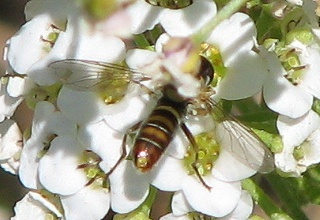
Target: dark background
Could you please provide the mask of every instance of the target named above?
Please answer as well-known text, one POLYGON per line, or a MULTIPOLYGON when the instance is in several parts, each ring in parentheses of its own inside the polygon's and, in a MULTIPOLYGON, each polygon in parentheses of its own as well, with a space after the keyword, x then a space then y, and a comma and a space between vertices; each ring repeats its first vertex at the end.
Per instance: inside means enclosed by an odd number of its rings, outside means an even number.
MULTIPOLYGON (((3 55, 3 48, 7 39, 15 33, 24 22, 24 7, 27 1, 25 0, 0 0, 0 47, 1 55, 0 62, 0 75, 4 74, 4 63, 2 59, 3 55)), ((19 200, 24 196, 25 192, 18 179, 18 177, 5 172, 4 170, 0 168, 0 219, 2 220, 9 219, 13 214, 13 209, 15 202, 19 200)), ((21 113, 20 118, 27 118, 21 113)))

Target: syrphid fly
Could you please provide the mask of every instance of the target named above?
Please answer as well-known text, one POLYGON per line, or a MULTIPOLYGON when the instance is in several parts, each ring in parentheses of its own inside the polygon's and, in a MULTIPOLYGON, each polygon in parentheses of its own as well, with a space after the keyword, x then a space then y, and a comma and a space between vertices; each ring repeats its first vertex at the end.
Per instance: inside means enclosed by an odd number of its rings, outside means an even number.
MULTIPOLYGON (((191 146, 197 150, 197 144, 192 134, 185 123, 185 118, 192 112, 197 112, 203 108, 203 114, 214 114, 214 108, 218 107, 215 101, 210 98, 210 91, 201 97, 191 98, 186 98, 177 92, 177 88, 172 84, 169 83, 164 85, 156 91, 162 93, 151 113, 147 118, 136 126, 138 131, 135 137, 131 152, 134 164, 140 171, 147 172, 151 170, 158 161, 165 151, 175 135, 177 129, 181 129, 189 141, 191 146)), ((69 75, 62 74, 65 84, 71 88, 77 90, 81 90, 98 91, 102 89, 108 93, 109 100, 108 105, 117 102, 124 96, 129 83, 142 84, 143 81, 152 80, 148 75, 123 66, 107 63, 83 60, 61 60, 52 63, 50 67, 54 68, 58 72, 69 72, 69 75)), ((234 118, 226 115, 223 120, 217 123, 215 130, 217 141, 228 148, 236 156, 239 161, 255 170, 265 173, 273 170, 273 158, 271 153, 262 141, 248 128, 239 122, 234 118)), ((201 56, 201 65, 199 69, 197 78, 201 81, 202 89, 208 91, 212 90, 210 84, 213 78, 214 71, 210 62, 201 56)), ((193 166, 196 174, 205 187, 210 188, 203 180, 200 174, 197 170, 197 160, 198 156, 196 156, 193 166)), ((117 165, 126 155, 124 155, 112 169, 113 172, 117 165)), ((123 143, 126 145, 127 134, 125 133, 123 143)))

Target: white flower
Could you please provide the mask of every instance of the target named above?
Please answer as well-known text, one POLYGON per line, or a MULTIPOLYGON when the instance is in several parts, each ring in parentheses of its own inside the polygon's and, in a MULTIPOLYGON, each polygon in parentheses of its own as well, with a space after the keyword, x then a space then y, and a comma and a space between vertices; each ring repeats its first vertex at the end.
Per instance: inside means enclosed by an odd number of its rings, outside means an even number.
MULTIPOLYGON (((49 63, 51 59, 45 59, 50 52, 52 47, 50 36, 54 34, 58 34, 59 30, 53 22, 52 18, 44 14, 35 17, 24 25, 21 28, 17 34, 10 39, 8 46, 7 60, 14 73, 21 74, 29 75, 37 65, 41 65, 42 63, 42 68, 46 67, 49 63)), ((49 75, 47 80, 48 84, 52 83, 57 81, 52 79, 53 77, 49 75)), ((26 91, 21 93, 23 94, 28 91, 26 91)))
MULTIPOLYGON (((213 167, 210 174, 203 177, 204 182, 212 188, 209 190, 202 184, 196 175, 190 176, 183 164, 183 159, 179 159, 179 154, 177 154, 172 157, 172 148, 178 145, 174 140, 170 145, 166 154, 171 154, 170 156, 164 155, 162 160, 160 160, 154 172, 152 182, 153 185, 162 190, 169 191, 179 191, 192 209, 205 214, 217 217, 225 216, 234 210, 239 201, 241 190, 241 184, 239 180, 244 179, 254 174, 258 170, 254 170, 250 165, 253 161, 246 161, 245 165, 243 161, 238 159, 245 156, 238 154, 241 149, 235 149, 240 147, 235 145, 233 145, 234 150, 228 148, 228 141, 220 143, 220 150, 218 159, 212 163, 213 167)), ((210 131, 209 127, 213 124, 207 117, 199 121, 188 121, 188 127, 193 133, 195 135, 203 129, 205 131, 210 131), (206 122, 208 127, 204 128, 204 121, 206 122)), ((180 145, 186 146, 189 144, 184 141, 180 145)), ((178 133, 178 138, 182 138, 184 135, 178 133)), ((184 155, 181 151, 180 155, 184 155)), ((225 136, 221 138, 227 138, 225 136)))
POLYGON ((123 160, 116 169, 110 176, 111 196, 111 207, 113 211, 120 213, 127 213, 135 209, 144 202, 149 192, 150 183, 149 178, 149 174, 143 175, 134 167, 132 161, 123 160))
POLYGON ((217 90, 217 96, 224 99, 231 100, 236 100, 246 98, 254 95, 261 90, 267 74, 267 68, 263 61, 253 49, 255 46, 255 39, 257 32, 253 22, 247 14, 236 13, 228 19, 221 22, 212 32, 210 36, 206 41, 218 49, 222 57, 224 65, 227 69, 227 71, 224 77, 219 84, 217 90))
POLYGON ((306 114, 300 118, 294 119, 281 115, 278 118, 277 123, 277 127, 282 138, 283 146, 282 152, 275 154, 275 163, 281 170, 294 176, 300 176, 310 165, 320 163, 320 153, 318 145, 319 140, 320 136, 320 116, 311 110, 306 114), (297 146, 302 152, 302 157, 296 158, 294 156, 294 151, 297 146))
POLYGON ((145 199, 148 193, 149 185, 150 182, 144 177, 136 174, 137 170, 133 166, 131 161, 127 161, 124 159, 116 168, 115 166, 122 153, 123 138, 130 128, 147 116, 146 112, 148 112, 145 101, 138 95, 140 93, 133 92, 125 96, 119 103, 108 106, 113 110, 113 114, 106 114, 103 116, 104 120, 89 124, 86 126, 80 127, 79 134, 79 140, 86 146, 90 146, 91 150, 101 157, 100 166, 106 174, 112 169, 115 168, 109 177, 110 182, 111 206, 113 211, 121 213, 127 213, 138 207, 145 199))
MULTIPOLYGON (((177 89, 182 98, 190 99, 198 96, 201 91, 201 82, 196 78, 200 64, 199 59, 190 59, 199 55, 198 47, 187 37, 193 35, 214 18, 217 9, 215 3, 209 0, 194 0, 193 4, 183 9, 173 10, 152 6, 141 0, 131 4, 126 4, 114 14, 98 24, 91 20, 80 10, 76 2, 65 0, 59 0, 54 3, 48 0, 31 0, 26 7, 27 22, 15 36, 9 40, 6 58, 9 64, 8 73, 22 77, 12 77, 4 88, 11 97, 25 97, 31 94, 31 90, 53 84, 59 86, 52 104, 48 102, 36 102, 30 137, 26 142, 21 152, 19 174, 21 182, 27 187, 33 190, 46 190, 55 195, 61 206, 57 208, 44 202, 32 193, 27 196, 28 203, 22 202, 17 205, 17 216, 25 212, 24 204, 31 204, 37 214, 29 218, 37 218, 44 215, 50 210, 59 218, 74 219, 102 219, 111 207, 114 212, 126 213, 135 209, 144 202, 149 192, 150 184, 162 190, 176 192, 173 203, 182 203, 182 208, 178 204, 174 204, 174 214, 183 215, 191 211, 197 211, 211 216, 220 217, 240 216, 245 219, 251 212, 253 200, 241 190, 241 180, 254 174, 261 166, 264 158, 263 149, 248 157, 237 141, 238 136, 225 135, 222 130, 226 124, 217 125, 209 115, 196 117, 189 116, 182 119, 193 136, 203 133, 216 135, 219 143, 219 158, 211 164, 213 168, 205 175, 190 174, 184 164, 190 138, 179 128, 161 159, 149 173, 143 174, 135 168, 132 162, 123 157, 129 155, 132 140, 131 133, 148 116, 162 92, 159 88, 171 84, 177 89), (107 94, 102 91, 96 91, 93 87, 100 84, 104 74, 109 74, 100 62, 119 63, 123 61, 126 55, 126 44, 116 34, 105 29, 115 24, 119 15, 127 15, 131 13, 133 19, 130 31, 140 33, 159 24, 163 27, 166 33, 157 41, 156 52, 141 50, 130 50, 126 60, 128 65, 145 73, 151 80, 139 83, 129 82, 125 85, 120 96, 113 99, 113 91, 107 94), (88 89, 74 89, 81 84, 88 89), (148 88, 154 92, 153 96, 148 93, 148 88), (59 80, 66 82, 61 86, 59 80), (252 162, 253 155, 258 157, 252 162)), ((260 91, 266 77, 267 69, 258 54, 254 52, 256 31, 250 18, 244 14, 238 13, 217 26, 206 41, 218 50, 227 70, 217 89, 217 97, 227 99, 239 99, 251 96, 260 91), (236 87, 234 82, 240 83, 236 87)), ((17 143, 8 151, 2 142, 12 134, 10 129, 0 142, 0 154, 5 162, 14 156, 19 150, 17 143)), ((121 29, 130 23, 119 19, 121 29)), ((4 128, 13 127, 13 134, 17 133, 16 128, 5 124, 10 120, 3 123, 4 128)), ((3 118, 12 116, 10 110, 3 114, 3 118)), ((17 141, 19 136, 15 135, 10 140, 17 141)), ((9 100, 18 103, 20 99, 9 100)), ((126 32, 120 32, 127 36, 131 36, 126 32)), ((106 84, 114 82, 110 79, 106 84)))
MULTIPOLYGON (((121 164, 115 167, 116 163, 119 159, 122 153, 123 136, 126 134, 131 127, 139 122, 148 115, 145 113, 149 111, 150 107, 145 104, 148 103, 152 106, 153 101, 149 99, 149 95, 141 93, 141 89, 140 86, 132 85, 129 90, 130 91, 122 100, 115 104, 105 105, 103 109, 101 109, 100 113, 96 112, 100 119, 94 120, 91 119, 89 124, 80 127, 79 130, 78 140, 85 146, 87 146, 101 158, 100 166, 106 174, 112 169, 115 168, 109 177, 110 183, 111 206, 113 211, 121 213, 126 213, 131 211, 138 207, 144 200, 148 193, 149 185, 149 181, 142 177, 136 175, 136 170, 132 165, 131 161, 128 162, 124 160, 121 164), (135 196, 130 195, 133 192, 143 192, 141 197, 139 193, 135 196), (122 173, 135 174, 128 177, 122 173), (139 190, 139 188, 144 188, 144 190, 139 190)), ((86 118, 86 113, 94 110, 93 106, 82 103, 78 105, 83 105, 89 110, 87 111, 79 112, 80 116, 77 120, 79 121, 81 117, 86 118)))
POLYGON ((7 85, 1 84, 0 82, 0 106, 1 104, 0 113, 0 122, 4 121, 6 118, 10 118, 14 113, 16 109, 23 100, 23 98, 21 97, 17 97, 19 98, 9 96, 6 91, 7 85))
POLYGON ((183 166, 183 161, 178 159, 170 158, 164 156, 163 160, 164 162, 159 161, 158 170, 153 181, 153 185, 162 190, 171 191, 180 191, 187 202, 194 210, 211 216, 220 217, 229 214, 235 207, 239 200, 241 192, 241 181, 227 182, 218 180, 211 176, 204 176, 203 179, 208 186, 212 187, 210 190, 203 185, 196 176, 189 176, 186 169, 183 166))
POLYGON ((197 31, 207 23, 211 19, 215 16, 216 12, 216 7, 215 3, 209 0, 194 0, 190 6, 180 9, 169 9, 153 6, 149 4, 142 0, 138 0, 135 4, 128 8, 128 12, 132 14, 132 31, 134 34, 141 33, 147 30, 151 30, 156 24, 160 23, 164 29, 169 35, 177 37, 184 37, 189 36, 197 31), (140 16, 136 16, 138 12, 140 16))
MULTIPOLYGON (((264 61, 253 49, 255 45, 256 30, 253 22, 247 14, 240 13, 236 13, 228 19, 220 23, 212 32, 206 42, 208 43, 218 50, 222 57, 223 63, 227 70, 217 89, 217 96, 224 99, 235 100, 246 98, 254 95, 261 90, 267 75, 268 71, 267 67, 264 61)), ((150 68, 150 63, 155 63, 155 58, 151 56, 146 61, 146 58, 142 57, 138 65, 134 66, 130 64, 131 54, 129 54, 128 64, 141 70, 142 63, 144 62, 146 67, 150 68)), ((188 31, 184 30, 179 30, 180 35, 175 35, 174 33, 166 32, 172 36, 188 36, 188 31)), ((162 45, 157 47, 157 52, 161 52, 160 49, 163 45, 164 40, 160 37, 156 45, 162 45)), ((173 66, 175 61, 171 61, 170 65, 173 66)), ((196 30, 192 30, 192 33, 196 33, 196 30)))
POLYGON ((49 216, 53 218, 59 218, 64 219, 63 216, 63 211, 58 208, 57 203, 54 202, 54 196, 48 197, 48 195, 42 195, 41 193, 35 192, 28 192, 21 201, 17 202, 16 206, 14 208, 15 214, 16 215, 10 219, 14 220, 35 219, 44 219, 49 218, 49 216))
MULTIPOLYGON (((192 214, 194 211, 190 206, 181 192, 176 192, 173 197, 172 204, 172 208, 173 212, 166 215, 160 218, 162 220, 187 220, 191 219, 193 215, 198 215, 195 213, 192 214)), ((244 191, 242 191, 241 197, 236 207, 231 213, 227 215, 217 219, 225 220, 230 219, 247 219, 250 215, 252 213, 253 207, 253 202, 251 197, 248 192, 244 191)))
MULTIPOLYGON (((118 38, 111 36, 106 36, 103 32, 94 30, 89 27, 89 23, 81 14, 77 14, 78 10, 69 10, 71 11, 66 18, 68 22, 64 21, 63 25, 67 23, 66 27, 61 25, 55 20, 55 16, 51 16, 46 13, 35 16, 28 22, 24 25, 16 35, 10 39, 7 55, 7 59, 10 66, 15 73, 21 74, 25 74, 38 84, 43 85, 49 85, 54 83, 58 80, 54 73, 53 69, 47 67, 54 61, 60 60, 68 58, 93 60, 119 63, 124 57, 124 43, 118 38)), ((58 7, 64 8, 63 4, 58 7)))
MULTIPOLYGON (((65 217, 70 217, 83 216, 87 219, 101 219, 107 212, 110 205, 110 195, 107 189, 93 183, 87 186, 89 180, 84 170, 86 165, 82 169, 78 167, 83 164, 82 160, 85 156, 85 152, 91 149, 77 140, 76 124, 64 117, 60 112, 55 111, 54 106, 47 102, 39 102, 35 110, 35 113, 32 130, 32 136, 27 140, 22 152, 20 162, 19 176, 22 182, 26 187, 34 189, 40 189, 44 188, 54 194, 60 195, 63 208, 65 211, 65 217), (88 202, 89 197, 91 201, 96 199, 100 201, 99 206, 94 203, 88 202), (86 195, 86 200, 82 199, 86 195), (88 205, 94 206, 94 209, 88 205), (81 214, 78 210, 81 209, 81 214)), ((98 163, 94 160, 93 163, 98 163)))
MULTIPOLYGON (((254 174, 262 164, 264 157, 264 151, 253 155, 260 158, 252 160, 253 156, 247 156, 237 141, 230 136, 222 133, 220 128, 218 135, 220 139, 221 149, 218 160, 213 165, 212 173, 203 177, 204 182, 213 188, 209 191, 196 176, 190 176, 183 164, 183 160, 189 141, 185 139, 185 135, 179 131, 160 160, 150 173, 135 178, 136 172, 130 170, 128 162, 122 162, 123 175, 117 173, 122 171, 118 169, 109 177, 113 185, 119 185, 115 194, 128 196, 132 190, 130 184, 123 189, 119 176, 124 175, 124 178, 129 180, 136 179, 141 182, 139 190, 135 189, 132 193, 132 197, 139 200, 145 196, 148 189, 144 181, 149 181, 159 189, 167 191, 181 191, 192 208, 197 211, 213 216, 221 217, 230 213, 237 206, 241 193, 241 185, 239 180, 246 178, 254 174), (112 177, 117 174, 116 178, 112 177)), ((228 71, 218 87, 218 96, 223 98, 236 99, 248 97, 253 95, 261 90, 267 71, 261 58, 252 49, 255 43, 253 39, 256 33, 253 23, 248 16, 238 13, 217 27, 207 41, 219 50, 228 71), (234 82, 240 81, 239 87, 234 86, 234 82), (244 60, 239 60, 237 56, 241 56, 244 60), (233 36, 227 40, 225 36, 233 36), (236 49, 233 45, 239 45, 236 49), (233 32, 237 32, 236 36, 233 32)), ((153 77, 153 82, 162 85, 170 82, 176 86, 181 95, 188 97, 198 96, 197 90, 200 86, 197 80, 189 84, 188 74, 182 72, 181 67, 182 62, 166 50, 163 49, 167 42, 160 37, 157 43, 157 53, 149 51, 137 50, 130 51, 127 60, 129 66, 147 73, 153 77), (163 76, 157 79, 157 74, 164 69, 169 72, 169 82, 163 76), (190 95, 182 88, 189 88, 190 95)), ((214 128, 214 123, 210 117, 193 121, 189 118, 184 121, 194 136, 202 132, 211 132, 214 128)))
POLYGON ((70 89, 65 85, 60 91, 57 102, 59 108, 64 115, 70 119, 77 123, 89 123, 97 122, 101 120, 106 117, 110 120, 110 123, 116 123, 116 125, 121 126, 124 124, 125 129, 119 129, 123 131, 133 125, 132 123, 137 122, 134 116, 136 114, 120 114, 128 119, 131 117, 130 122, 123 121, 123 123, 119 123, 119 118, 115 116, 118 113, 122 113, 122 111, 130 111, 130 108, 128 108, 128 102, 130 107, 132 105, 136 108, 138 116, 145 108, 145 104, 148 100, 147 96, 142 94, 141 89, 136 85, 129 86, 127 93, 122 100, 117 103, 108 105, 103 101, 99 95, 93 92, 81 92, 70 89), (75 114, 75 109, 77 109, 77 114, 75 114))
POLYGON ((38 173, 39 160, 43 151, 50 146, 52 140, 58 135, 69 135, 74 137, 76 133, 76 128, 75 124, 69 123, 71 122, 60 114, 62 113, 56 112, 54 114, 54 106, 47 102, 40 102, 37 106, 34 117, 32 128, 32 135, 26 142, 23 148, 21 155, 20 162, 19 175, 22 182, 25 186, 29 188, 36 189, 41 188, 39 184, 38 173))
POLYGON ((301 74, 300 78, 298 80, 298 85, 306 91, 313 96, 318 99, 320 98, 320 87, 319 89, 320 78, 319 74, 320 68, 318 64, 318 60, 320 59, 320 48, 318 44, 314 43, 310 45, 305 45, 299 41, 298 40, 294 40, 288 47, 290 48, 288 49, 294 49, 299 57, 300 62, 301 62, 300 66, 306 66, 306 67, 301 74))
MULTIPOLYGON (((213 216, 220 217, 228 214, 234 210, 238 203, 241 193, 241 183, 239 180, 254 174, 256 171, 249 167, 250 160, 245 167, 238 159, 244 155, 224 156, 224 144, 221 148, 220 156, 216 162, 224 165, 224 167, 213 165, 212 174, 203 177, 204 182, 212 187, 210 191, 200 181, 196 175, 190 176, 184 165, 184 157, 189 141, 179 128, 177 134, 153 169, 149 172, 144 174, 138 172, 131 161, 123 160, 116 168, 110 176, 111 192, 111 204, 112 210, 121 213, 125 213, 131 211, 139 206, 145 199, 149 191, 149 183, 164 191, 180 191, 194 210, 213 216), (229 168, 233 171, 223 172, 229 168), (225 163, 231 164, 226 168, 225 163), (217 173, 218 178, 214 177, 217 173)), ((214 123, 207 116, 201 120, 191 121, 187 120, 187 126, 194 135, 204 131, 211 131, 214 123)), ((227 155, 238 154, 227 149, 228 153, 227 155)), ((104 172, 110 171, 110 165, 108 165, 104 172)), ((113 147, 112 142, 110 145, 104 147, 113 147)), ((118 142, 122 142, 119 137, 118 142)))
MULTIPOLYGON (((292 85, 285 77, 286 72, 277 58, 276 54, 267 54, 266 60, 268 64, 270 72, 266 80, 263 90, 264 99, 269 108, 278 113, 289 116, 293 118, 296 118, 303 115, 311 108, 312 102, 312 96, 305 91, 301 88, 297 86, 292 85), (292 108, 293 105, 296 108, 292 108)), ((261 55, 265 57, 263 50, 261 50, 261 55)))
POLYGON ((8 119, 8 120, 3 121, 0 125, 0 161, 1 167, 7 171, 13 174, 16 174, 18 169, 19 163, 18 159, 20 155, 20 153, 22 149, 22 135, 18 126, 13 120, 8 119))
POLYGON ((109 192, 97 187, 92 186, 88 186, 83 188, 75 194, 67 196, 60 196, 62 205, 64 210, 64 215, 65 219, 91 220, 95 220, 102 219, 106 214, 109 210, 110 206, 110 196, 109 192))
POLYGON ((317 62, 320 58, 319 47, 317 44, 312 44, 307 46, 296 40, 295 40, 287 47, 295 51, 301 64, 299 65, 305 67, 299 70, 299 75, 294 75, 294 72, 287 72, 282 66, 279 60, 275 54, 270 52, 266 52, 262 47, 260 53, 266 61, 270 72, 263 87, 263 93, 265 101, 269 108, 278 113, 293 118, 297 118, 306 114, 311 108, 313 100, 313 97, 320 98, 320 92, 319 86, 320 81, 319 72, 320 70, 317 62), (289 82, 288 78, 292 80, 294 82, 289 82), (291 107, 295 105, 295 109, 291 107))

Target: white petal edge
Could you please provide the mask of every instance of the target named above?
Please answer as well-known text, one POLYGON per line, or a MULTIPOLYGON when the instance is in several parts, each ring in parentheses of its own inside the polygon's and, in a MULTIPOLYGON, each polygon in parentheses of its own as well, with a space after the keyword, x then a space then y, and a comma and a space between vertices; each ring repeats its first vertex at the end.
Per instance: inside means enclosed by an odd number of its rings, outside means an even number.
POLYGON ((22 134, 17 124, 17 123, 10 119, 9 119, 7 120, 6 120, 0 124, 0 160, 3 160, 8 159, 14 156, 14 155, 22 150, 22 134))
POLYGON ((213 19, 216 14, 217 10, 215 3, 209 0, 194 0, 190 6, 180 9, 176 10, 166 9, 161 15, 160 22, 163 27, 168 34, 175 37, 186 37, 191 35, 195 33, 212 19, 213 19))
POLYGON ((250 195, 247 191, 243 190, 242 189, 242 193, 239 202, 234 210, 229 215, 225 216, 219 220, 233 220, 248 219, 251 214, 253 210, 253 201, 250 195))
POLYGON ((96 187, 87 186, 75 194, 68 196, 61 196, 61 202, 65 212, 65 219, 89 220, 93 220, 102 219, 106 215, 109 210, 110 206, 110 194, 104 189, 96 187))
POLYGON ((211 177, 203 177, 204 181, 211 187, 211 190, 207 189, 196 177, 190 176, 184 180, 182 188, 184 194, 188 202, 193 209, 199 212, 209 215, 217 217, 221 217, 226 215, 233 211, 238 203, 241 195, 241 182, 233 182, 231 183, 220 181, 211 177))
POLYGON ((39 177, 40 181, 45 188, 51 192, 62 195, 69 195, 73 194, 77 192, 87 184, 88 180, 83 170, 78 168, 80 161, 81 156, 84 149, 77 143, 75 137, 65 136, 59 136, 53 140, 47 153, 40 159, 39 166, 39 177))
POLYGON ((149 174, 145 174, 139 173, 133 166, 131 161, 125 161, 121 162, 115 171, 109 176, 111 188, 110 195, 111 193, 111 204, 112 210, 118 213, 127 213, 135 209, 140 205, 141 205, 148 195, 150 178, 149 174))

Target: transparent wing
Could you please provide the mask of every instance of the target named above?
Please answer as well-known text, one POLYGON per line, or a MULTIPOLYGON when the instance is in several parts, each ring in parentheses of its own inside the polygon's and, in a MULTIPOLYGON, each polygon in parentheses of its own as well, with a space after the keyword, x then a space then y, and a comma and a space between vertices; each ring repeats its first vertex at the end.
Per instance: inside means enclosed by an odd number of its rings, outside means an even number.
POLYGON ((222 108, 216 104, 213 100, 210 100, 211 106, 215 108, 212 112, 213 114, 217 114, 223 115, 224 120, 219 122, 216 127, 216 131, 217 141, 223 145, 224 149, 229 150, 232 155, 243 164, 246 164, 253 169, 261 173, 267 173, 272 171, 274 167, 273 155, 265 144, 251 129, 247 127, 230 114, 224 113, 222 108))
POLYGON ((126 88, 127 84, 131 82, 139 83, 143 81, 151 79, 144 74, 129 68, 120 65, 103 62, 99 62, 86 60, 68 59, 53 62, 48 66, 54 69, 56 74, 62 82, 72 89, 80 91, 106 91, 118 90, 121 88, 126 88))
POLYGON ((242 124, 236 121, 232 120, 226 120, 218 123, 216 130, 218 139, 219 142, 223 143, 223 146, 230 150, 234 157, 244 164, 249 165, 252 169, 256 170, 261 173, 266 173, 270 172, 274 169, 274 165, 273 158, 272 154, 266 146, 260 139, 260 138, 253 133, 253 131, 246 127, 242 124))

